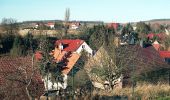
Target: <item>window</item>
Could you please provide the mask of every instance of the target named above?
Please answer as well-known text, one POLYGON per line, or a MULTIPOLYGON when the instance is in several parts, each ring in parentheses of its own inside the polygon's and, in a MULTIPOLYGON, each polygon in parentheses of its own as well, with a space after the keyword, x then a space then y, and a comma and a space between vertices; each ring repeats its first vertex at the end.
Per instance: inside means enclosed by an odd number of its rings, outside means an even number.
POLYGON ((85 47, 85 45, 82 45, 83 50, 85 47))

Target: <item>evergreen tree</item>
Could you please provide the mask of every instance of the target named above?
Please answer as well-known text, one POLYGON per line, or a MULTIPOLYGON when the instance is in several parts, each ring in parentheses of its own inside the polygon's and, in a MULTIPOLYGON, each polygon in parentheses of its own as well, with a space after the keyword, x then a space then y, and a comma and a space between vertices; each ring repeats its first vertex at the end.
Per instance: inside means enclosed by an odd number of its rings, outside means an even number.
POLYGON ((136 30, 139 34, 143 33, 148 34, 151 30, 150 26, 144 23, 144 22, 140 22, 136 24, 136 30))
POLYGON ((94 26, 91 30, 91 35, 89 40, 90 48, 91 46, 93 50, 98 50, 104 43, 108 45, 110 42, 112 45, 113 41, 115 32, 113 28, 108 28, 103 25, 97 25, 99 26, 94 26))
POLYGON ((21 37, 17 35, 14 40, 13 46, 11 50, 10 49, 10 54, 13 56, 22 56, 23 52, 22 45, 22 38, 21 37))

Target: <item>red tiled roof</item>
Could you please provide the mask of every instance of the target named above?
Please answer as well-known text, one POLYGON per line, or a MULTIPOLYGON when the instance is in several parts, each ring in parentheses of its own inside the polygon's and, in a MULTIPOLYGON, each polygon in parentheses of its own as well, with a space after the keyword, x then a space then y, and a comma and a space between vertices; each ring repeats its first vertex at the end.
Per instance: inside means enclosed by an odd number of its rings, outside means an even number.
POLYGON ((170 51, 159 51, 160 56, 163 58, 170 58, 170 51))
POLYGON ((65 51, 72 51, 73 52, 77 50, 81 45, 84 41, 79 39, 72 40, 70 39, 65 39, 61 40, 56 41, 56 43, 54 44, 58 45, 62 43, 64 45, 68 45, 62 49, 65 51))
POLYGON ((156 36, 161 39, 164 37, 163 33, 156 34, 154 33, 150 33, 146 36, 150 39, 154 38, 154 36, 156 36))
POLYGON ((111 28, 117 29, 119 25, 119 23, 110 23, 107 25, 110 29, 111 28))
POLYGON ((49 25, 54 25, 56 23, 50 22, 46 24, 48 25, 51 26, 49 25))

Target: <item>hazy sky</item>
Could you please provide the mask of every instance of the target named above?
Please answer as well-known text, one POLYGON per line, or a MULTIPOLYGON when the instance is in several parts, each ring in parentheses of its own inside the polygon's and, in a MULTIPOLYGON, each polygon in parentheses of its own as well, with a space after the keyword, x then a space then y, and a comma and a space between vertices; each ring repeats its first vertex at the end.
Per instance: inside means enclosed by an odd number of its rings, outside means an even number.
POLYGON ((109 22, 124 22, 139 21, 153 19, 166 18, 170 18, 170 0, 0 0, 0 20, 5 17, 8 18, 14 18, 18 20, 18 21, 35 20, 48 20, 59 19, 63 20, 64 18, 65 10, 66 8, 70 8, 70 19, 73 20, 91 20, 89 21, 95 20, 109 22))

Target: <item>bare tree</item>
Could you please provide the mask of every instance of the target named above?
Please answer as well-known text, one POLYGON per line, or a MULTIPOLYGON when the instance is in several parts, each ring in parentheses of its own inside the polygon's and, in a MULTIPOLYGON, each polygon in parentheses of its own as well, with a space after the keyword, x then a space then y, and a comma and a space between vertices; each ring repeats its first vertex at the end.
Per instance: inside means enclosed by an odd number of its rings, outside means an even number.
POLYGON ((10 18, 3 18, 1 23, 3 31, 8 34, 17 34, 17 33, 19 29, 19 27, 16 19, 10 18))
POLYGON ((5 88, 1 88, 1 93, 0 94, 5 93, 4 95, 5 95, 3 99, 23 99, 27 100, 28 99, 30 100, 37 97, 41 96, 43 93, 43 86, 45 85, 38 83, 41 81, 42 83, 41 77, 39 73, 39 70, 34 61, 33 57, 33 55, 31 60, 31 57, 19 57, 14 59, 9 57, 1 58, 1 61, 3 61, 2 65, 3 63, 2 69, 5 67, 9 70, 3 70, 0 73, 3 78, 4 85, 2 86, 5 88), (6 63, 5 62, 5 61, 9 61, 9 65, 6 63))

